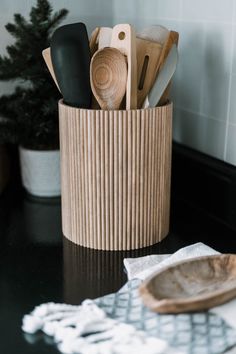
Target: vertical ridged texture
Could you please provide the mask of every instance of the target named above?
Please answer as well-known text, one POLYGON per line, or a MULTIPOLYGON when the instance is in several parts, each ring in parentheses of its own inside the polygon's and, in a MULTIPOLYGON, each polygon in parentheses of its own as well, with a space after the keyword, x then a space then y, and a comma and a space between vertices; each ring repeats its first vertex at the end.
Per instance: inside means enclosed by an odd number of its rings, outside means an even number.
POLYGON ((61 162, 62 207, 62 222, 64 235, 74 243, 90 248, 108 250, 128 250, 146 247, 159 242, 168 234, 169 228, 170 194, 171 166, 172 131, 172 103, 166 106, 142 110, 118 111, 87 110, 69 107, 60 102, 59 107, 61 162))

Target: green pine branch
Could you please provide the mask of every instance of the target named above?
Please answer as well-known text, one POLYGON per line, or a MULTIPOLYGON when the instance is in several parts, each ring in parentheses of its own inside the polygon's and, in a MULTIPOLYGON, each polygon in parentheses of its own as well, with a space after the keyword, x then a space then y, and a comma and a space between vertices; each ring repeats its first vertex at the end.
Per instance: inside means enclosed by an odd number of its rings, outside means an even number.
POLYGON ((63 10, 60 10, 53 15, 51 17, 47 24, 46 29, 48 33, 49 35, 53 29, 54 30, 57 25, 58 27, 58 23, 59 23, 67 16, 68 12, 66 9, 61 9, 63 10))
POLYGON ((26 146, 40 147, 58 144, 58 126, 57 103, 59 97, 59 93, 52 80, 42 57, 42 50, 48 47, 50 42, 50 38, 54 30, 66 16, 68 12, 65 8, 53 13, 52 4, 47 0, 37 0, 36 5, 32 7, 29 16, 29 20, 27 20, 20 14, 15 14, 13 23, 9 23, 5 26, 7 30, 16 41, 11 45, 7 46, 7 54, 0 57, 0 80, 8 81, 18 79, 24 84, 17 87, 13 94, 0 97, 0 116, 5 117, 4 122, 0 121, 0 142, 17 142, 26 146))
POLYGON ((46 0, 38 0, 37 5, 36 7, 32 7, 30 14, 30 19, 32 24, 36 27, 41 25, 44 23, 49 21, 52 13, 52 7, 48 1, 46 0))

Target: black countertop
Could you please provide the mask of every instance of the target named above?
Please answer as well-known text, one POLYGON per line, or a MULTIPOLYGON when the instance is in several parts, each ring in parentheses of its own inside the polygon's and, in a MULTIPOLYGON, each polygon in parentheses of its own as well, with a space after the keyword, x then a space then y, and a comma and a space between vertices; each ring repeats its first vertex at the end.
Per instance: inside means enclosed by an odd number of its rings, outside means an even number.
POLYGON ((216 225, 214 221, 205 220, 191 211, 189 207, 185 210, 172 203, 171 224, 171 231, 167 238, 157 245, 140 250, 125 252, 107 252, 91 250, 74 245, 63 237, 61 229, 61 216, 60 199, 41 200, 32 198, 21 192, 10 192, 0 198, 0 305, 1 310, 0 315, 0 354, 31 353, 38 354, 58 352, 55 346, 49 344, 51 338, 41 335, 25 335, 20 328, 23 315, 30 312, 36 305, 48 301, 78 304, 85 298, 94 298, 118 290, 125 282, 127 278, 123 267, 123 257, 135 257, 155 253, 171 253, 186 245, 196 242, 202 241, 222 252, 236 252, 235 232, 229 230, 225 234, 225 229, 216 225))

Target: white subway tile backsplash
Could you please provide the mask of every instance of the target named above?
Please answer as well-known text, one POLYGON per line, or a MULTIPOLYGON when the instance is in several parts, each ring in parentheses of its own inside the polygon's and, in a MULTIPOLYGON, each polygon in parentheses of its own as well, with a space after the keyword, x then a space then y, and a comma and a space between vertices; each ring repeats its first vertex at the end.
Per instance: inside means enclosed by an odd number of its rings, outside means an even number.
POLYGON ((235 25, 236 21, 236 3, 234 0, 232 12, 233 12, 233 22, 235 25))
POLYGON ((210 21, 221 22, 232 22, 233 16, 233 6, 234 0, 197 0, 199 1, 191 0, 183 0, 182 13, 182 20, 206 22, 210 21))
POLYGON ((204 117, 194 113, 177 108, 176 107, 174 114, 174 132, 173 134, 174 140, 190 147, 193 148, 217 158, 223 159, 224 155, 225 136, 226 130, 226 123, 204 117))
POLYGON ((232 29, 233 37, 233 49, 232 64, 232 74, 236 75, 236 25, 233 25, 232 29))
POLYGON ((236 75, 232 75, 231 80, 231 84, 230 101, 229 118, 229 123, 231 123, 236 124, 236 75))
POLYGON ((230 163, 231 164, 236 165, 236 125, 229 124, 228 129, 228 133, 226 149, 226 162, 230 163))
POLYGON ((199 112, 200 106, 200 99, 202 75, 202 68, 204 61, 204 27, 190 22, 185 22, 180 25, 178 30, 180 34, 179 45, 179 60, 176 77, 174 79, 176 82, 176 87, 179 92, 179 100, 178 104, 183 108, 196 112, 199 112))
POLYGON ((179 105, 183 108, 211 117, 221 120, 227 120, 227 111, 231 56, 231 39, 232 33, 229 25, 219 25, 217 29, 215 24, 205 25, 198 23, 183 22, 180 27, 179 58, 179 64, 178 71, 181 73, 177 79, 177 83, 181 92, 179 105))
POLYGON ((197 114, 175 107, 174 111, 173 122, 173 136, 174 140, 178 142, 191 147, 198 150, 203 151, 203 129, 202 120, 197 114))
POLYGON ((174 0, 176 1, 170 0, 160 0, 156 3, 158 3, 158 11, 157 16, 160 18, 164 18, 169 19, 167 18, 175 19, 179 19, 181 15, 182 5, 182 0, 174 0))
POLYGON ((173 22, 179 22, 180 10, 180 5, 182 0, 174 0, 176 1, 168 0, 128 0, 130 1, 122 0, 113 0, 113 15, 114 23, 121 22, 126 22, 133 23, 138 30, 150 25, 161 24, 171 29, 175 29, 176 25, 173 28, 173 22))
POLYGON ((209 155, 222 160, 224 159, 225 138, 226 134, 226 126, 227 126, 225 122, 221 122, 214 119, 206 118, 204 116, 203 123, 204 137, 203 152, 209 155))
MULTIPOLYGON (((138 13, 136 12, 141 18, 145 18, 162 19, 177 19, 180 17, 180 13, 181 7, 180 5, 182 0, 174 0, 176 1, 170 0, 140 0, 138 1, 136 0, 136 10, 137 8, 137 3, 138 5, 138 13)), ((125 0, 121 1, 116 0, 115 2, 121 2, 121 4, 125 2, 125 0)))
POLYGON ((186 108, 184 109, 190 110, 197 113, 200 109, 201 82, 201 76, 197 70, 196 71, 192 70, 188 70, 184 65, 178 69, 179 71, 179 75, 178 82, 176 78, 176 88, 179 92, 179 96, 178 103, 182 109, 186 108))
MULTIPOLYGON (((84 1, 66 0, 51 0, 51 5, 52 3, 54 10, 61 8, 67 8, 69 11, 69 16, 76 18, 77 18, 78 22, 83 16, 90 17, 112 17, 113 9, 113 1, 101 0, 88 0, 84 1)), ((96 26, 96 22, 94 25, 96 26)))
POLYGON ((227 121, 228 104, 229 86, 229 82, 230 76, 228 75, 223 76, 219 75, 214 76, 212 75, 208 75, 203 78, 201 90, 201 95, 200 114, 210 118, 214 118, 218 120, 227 121))
POLYGON ((205 75, 219 75, 229 74, 231 71, 232 49, 232 38, 233 34, 231 25, 218 23, 207 23, 205 26, 205 38, 204 47, 205 59, 203 69, 205 71, 205 75))
POLYGON ((186 51, 188 55, 192 53, 192 51, 199 53, 202 57, 203 55, 204 40, 205 30, 205 25, 203 25, 199 23, 195 23, 187 21, 186 21, 179 24, 179 32, 180 36, 179 41, 179 48, 180 52, 186 51))
POLYGON ((122 17, 124 18, 126 17, 131 18, 138 18, 142 17, 142 13, 144 4, 143 1, 131 0, 127 1, 123 0, 119 1, 118 0, 114 0, 113 2, 112 0, 113 6, 113 17, 116 18, 122 17))

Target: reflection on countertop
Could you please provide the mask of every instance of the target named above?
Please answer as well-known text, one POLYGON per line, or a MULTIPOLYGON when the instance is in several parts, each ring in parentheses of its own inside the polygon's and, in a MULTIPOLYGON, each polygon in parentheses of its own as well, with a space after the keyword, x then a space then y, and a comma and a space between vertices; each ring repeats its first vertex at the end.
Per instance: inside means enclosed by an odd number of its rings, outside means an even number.
POLYGON ((68 240, 64 236, 63 241, 63 268, 64 298, 67 303, 78 304, 85 298, 94 298, 116 291, 127 281, 127 277, 124 268, 123 262, 124 258, 133 257, 139 257, 155 253, 169 253, 175 251, 184 245, 183 241, 182 241, 173 235, 170 235, 159 244, 141 249, 128 251, 102 251, 85 248, 77 245, 68 240))
POLYGON ((23 315, 30 312, 38 304, 51 301, 78 304, 86 298, 95 298, 117 290, 126 282, 127 278, 124 270, 123 261, 124 257, 135 257, 153 254, 173 253, 180 248, 189 244, 200 241, 205 242, 220 251, 235 251, 234 233, 229 232, 222 237, 223 231, 219 226, 213 223, 206 224, 201 217, 192 212, 190 208, 184 210, 175 207, 172 212, 171 232, 162 242, 151 247, 133 251, 118 252, 100 251, 87 249, 72 243, 62 236, 61 221, 61 199, 40 199, 30 197, 21 191, 16 193, 12 192, 0 197, 0 296, 1 312, 0 331, 1 335, 0 352, 10 354, 17 352, 27 354, 57 353, 57 348, 44 344, 51 339, 41 336, 24 338, 21 329, 21 323, 23 315), (9 342, 9 332, 12 338, 9 342), (34 340, 37 344, 33 345, 34 340))

